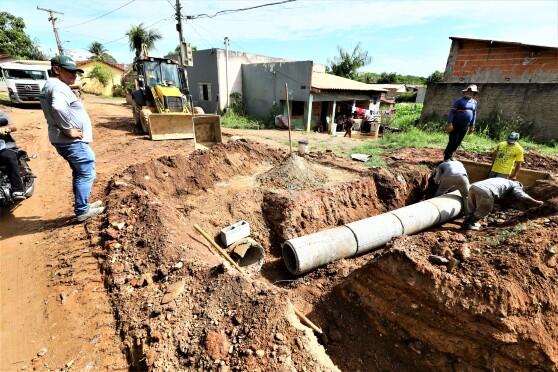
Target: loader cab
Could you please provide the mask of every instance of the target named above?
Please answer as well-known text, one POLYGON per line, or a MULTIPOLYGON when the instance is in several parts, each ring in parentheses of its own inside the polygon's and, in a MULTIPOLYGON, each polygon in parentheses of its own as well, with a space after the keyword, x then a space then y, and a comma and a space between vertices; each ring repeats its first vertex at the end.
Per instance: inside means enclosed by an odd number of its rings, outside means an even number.
POLYGON ((169 59, 163 59, 159 58, 147 57, 148 58, 137 60, 134 65, 134 69, 138 75, 137 84, 137 89, 153 88, 157 85, 164 86, 175 86, 185 95, 189 94, 186 82, 184 71, 177 63, 169 59))

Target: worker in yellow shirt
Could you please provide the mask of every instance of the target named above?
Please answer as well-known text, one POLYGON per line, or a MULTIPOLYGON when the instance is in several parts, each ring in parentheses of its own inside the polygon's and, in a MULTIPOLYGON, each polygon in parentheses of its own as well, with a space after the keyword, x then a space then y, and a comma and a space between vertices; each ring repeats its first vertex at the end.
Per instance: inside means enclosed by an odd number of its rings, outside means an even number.
POLYGON ((519 133, 513 131, 508 137, 506 141, 500 142, 497 146, 493 154, 493 161, 489 177, 500 177, 515 180, 523 162, 524 162, 524 151, 521 145, 517 143, 520 137, 519 133))

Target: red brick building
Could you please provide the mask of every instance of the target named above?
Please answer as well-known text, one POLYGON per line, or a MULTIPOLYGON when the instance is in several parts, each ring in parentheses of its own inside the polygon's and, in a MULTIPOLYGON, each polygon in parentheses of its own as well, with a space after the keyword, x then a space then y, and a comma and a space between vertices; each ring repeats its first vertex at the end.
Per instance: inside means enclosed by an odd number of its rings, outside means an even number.
POLYGON ((558 48, 525 44, 514 42, 450 37, 452 44, 449 55, 444 76, 444 82, 453 83, 543 83, 558 83, 558 48))
POLYGON ((558 141, 558 48, 500 41, 451 37, 452 42, 443 81, 428 87, 421 116, 422 120, 446 120, 452 102, 461 96, 461 91, 469 84, 477 84, 479 89, 478 102, 477 121, 489 126, 497 118, 516 123, 516 129, 524 136, 531 136, 540 141, 558 141))

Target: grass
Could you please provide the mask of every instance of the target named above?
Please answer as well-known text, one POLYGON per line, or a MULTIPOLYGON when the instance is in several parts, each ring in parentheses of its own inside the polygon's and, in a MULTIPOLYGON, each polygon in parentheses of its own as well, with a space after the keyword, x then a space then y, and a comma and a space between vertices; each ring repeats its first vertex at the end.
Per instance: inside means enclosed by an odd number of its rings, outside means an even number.
POLYGON ((229 110, 226 114, 222 116, 221 121, 222 126, 224 127, 236 129, 261 129, 265 127, 265 123, 260 120, 238 114, 232 110, 229 110))
POLYGON ((11 100, 10 100, 8 92, 2 92, 4 91, 0 92, 0 104, 7 105, 11 105, 11 100))
MULTIPOLYGON (((448 140, 448 135, 444 132, 438 129, 444 126, 436 123, 419 124, 420 112, 422 105, 417 105, 410 103, 401 103, 396 105, 396 116, 390 124, 392 127, 396 127, 402 130, 401 132, 386 133, 382 138, 376 141, 369 141, 353 148, 351 152, 370 154, 377 157, 387 150, 395 150, 403 148, 445 148, 448 140)), ((472 152, 488 152, 493 151, 497 143, 505 139, 503 138, 498 140, 492 139, 485 133, 474 132, 467 135, 463 141, 462 146, 465 151, 472 152)), ((558 156, 558 146, 539 144, 528 138, 523 138, 520 143, 526 151, 532 151, 546 155, 558 156)))

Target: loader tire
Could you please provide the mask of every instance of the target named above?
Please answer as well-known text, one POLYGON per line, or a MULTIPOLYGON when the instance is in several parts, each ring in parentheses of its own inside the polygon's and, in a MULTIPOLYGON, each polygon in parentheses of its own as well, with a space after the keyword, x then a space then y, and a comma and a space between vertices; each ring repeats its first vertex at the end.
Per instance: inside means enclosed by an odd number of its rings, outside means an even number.
POLYGON ((140 122, 142 131, 146 134, 150 134, 149 120, 149 116, 151 113, 151 111, 147 109, 142 109, 140 112, 140 122))

